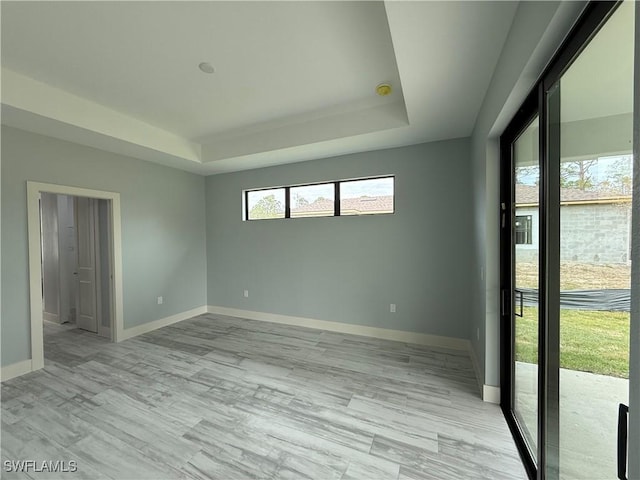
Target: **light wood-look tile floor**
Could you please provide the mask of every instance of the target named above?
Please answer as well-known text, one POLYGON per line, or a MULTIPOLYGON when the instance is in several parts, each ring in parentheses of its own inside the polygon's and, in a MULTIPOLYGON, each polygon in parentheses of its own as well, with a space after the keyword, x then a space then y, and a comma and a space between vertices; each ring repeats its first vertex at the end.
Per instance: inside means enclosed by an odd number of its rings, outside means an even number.
POLYGON ((497 406, 481 402, 469 357, 464 353, 409 344, 214 315, 204 315, 116 344, 84 331, 49 328, 45 340, 45 369, 2 383, 2 460, 46 460, 77 461, 77 473, 3 474, 3 478, 222 479, 431 479, 526 479, 508 428, 497 406))

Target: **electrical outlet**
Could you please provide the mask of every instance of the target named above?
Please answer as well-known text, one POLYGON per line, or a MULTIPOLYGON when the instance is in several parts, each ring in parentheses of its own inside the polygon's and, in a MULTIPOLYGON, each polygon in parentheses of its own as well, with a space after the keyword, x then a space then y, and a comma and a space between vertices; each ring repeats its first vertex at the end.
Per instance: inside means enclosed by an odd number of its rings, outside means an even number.
POLYGON ((396 311, 396 304, 392 304, 394 303, 390 304, 390 311, 391 313, 395 313, 396 311))
POLYGON ((481 280, 484 280, 485 276, 485 272, 484 267, 481 267, 480 270, 480 274, 481 280))
POLYGON ((249 291, 245 289, 243 293, 244 297, 247 298, 249 297, 249 291))
POLYGON ((157 303, 158 305, 162 305, 163 303, 163 296, 158 296, 157 299, 157 303))
POLYGON ((480 332, 478 327, 477 329, 477 332, 476 333, 477 339, 479 342, 480 338, 480 332))

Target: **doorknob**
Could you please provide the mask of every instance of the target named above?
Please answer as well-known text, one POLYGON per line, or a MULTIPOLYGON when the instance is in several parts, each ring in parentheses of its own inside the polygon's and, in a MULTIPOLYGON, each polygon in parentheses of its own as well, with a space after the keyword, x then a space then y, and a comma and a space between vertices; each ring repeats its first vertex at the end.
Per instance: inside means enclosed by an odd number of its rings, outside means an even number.
POLYGON ((523 302, 524 292, 520 290, 514 288, 514 292, 517 296, 519 293, 519 313, 514 312, 514 315, 519 317, 523 317, 523 302))
POLYGON ((627 405, 619 404, 618 423, 617 454, 617 469, 618 479, 623 480, 627 480, 626 472, 627 460, 627 444, 628 430, 627 419, 629 410, 627 405))

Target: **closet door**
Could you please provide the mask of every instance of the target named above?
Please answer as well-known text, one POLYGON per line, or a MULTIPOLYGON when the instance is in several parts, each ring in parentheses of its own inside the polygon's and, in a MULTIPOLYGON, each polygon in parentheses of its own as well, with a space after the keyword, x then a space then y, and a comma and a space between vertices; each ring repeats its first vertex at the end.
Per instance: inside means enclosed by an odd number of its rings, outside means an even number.
POLYGON ((78 239, 77 245, 78 257, 78 267, 77 326, 82 329, 98 333, 98 317, 97 272, 98 266, 96 256, 97 200, 88 198, 76 197, 76 204, 77 231, 78 239))

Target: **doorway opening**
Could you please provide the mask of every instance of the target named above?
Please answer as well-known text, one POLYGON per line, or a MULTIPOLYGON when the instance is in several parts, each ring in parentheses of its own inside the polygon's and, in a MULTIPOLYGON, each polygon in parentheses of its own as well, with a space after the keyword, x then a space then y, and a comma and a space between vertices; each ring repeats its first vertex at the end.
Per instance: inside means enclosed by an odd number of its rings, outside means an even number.
POLYGON ((41 193, 40 200, 42 296, 45 345, 47 345, 47 333, 52 334, 77 328, 111 340, 112 325, 111 290, 111 252, 109 212, 111 206, 109 200, 48 193, 41 193))
POLYGON ((32 369, 36 370, 44 366, 44 332, 53 335, 73 329, 98 341, 102 337, 109 341, 117 342, 122 336, 123 327, 121 230, 120 223, 120 199, 118 193, 32 182, 27 182, 27 205, 28 215, 32 369))

